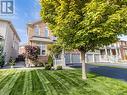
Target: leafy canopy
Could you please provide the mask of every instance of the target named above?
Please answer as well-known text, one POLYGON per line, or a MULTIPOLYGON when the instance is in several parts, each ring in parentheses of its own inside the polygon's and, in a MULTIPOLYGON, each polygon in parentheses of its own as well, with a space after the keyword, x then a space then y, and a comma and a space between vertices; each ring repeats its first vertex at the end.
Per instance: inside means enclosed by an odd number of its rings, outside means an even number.
POLYGON ((80 51, 82 51, 87 52, 87 51, 96 49, 105 45, 108 45, 117 41, 118 39, 117 37, 121 35, 122 34, 127 34, 126 32, 127 28, 127 0, 41 0, 42 9, 41 12, 42 19, 47 23, 48 23, 49 27, 52 31, 54 35, 58 37, 58 41, 60 44, 64 44, 64 45, 66 48, 77 49, 80 51))

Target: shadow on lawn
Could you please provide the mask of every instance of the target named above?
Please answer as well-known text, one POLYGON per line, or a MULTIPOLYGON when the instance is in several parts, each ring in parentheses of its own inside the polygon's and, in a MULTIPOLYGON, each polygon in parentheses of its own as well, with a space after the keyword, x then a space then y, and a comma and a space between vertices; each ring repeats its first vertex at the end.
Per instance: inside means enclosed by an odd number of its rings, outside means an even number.
POLYGON ((96 67, 98 66, 87 66, 89 72, 95 73, 99 75, 108 77, 122 80, 127 81, 127 69, 116 68, 110 67, 100 66, 96 67))
MULTIPOLYGON (((87 64, 86 67, 88 72, 91 72, 97 74, 98 77, 99 75, 108 77, 122 80, 127 81, 127 69, 118 68, 103 66, 98 66, 87 64)), ((80 65, 76 65, 70 66, 73 68, 80 68, 81 70, 81 63, 80 65)))

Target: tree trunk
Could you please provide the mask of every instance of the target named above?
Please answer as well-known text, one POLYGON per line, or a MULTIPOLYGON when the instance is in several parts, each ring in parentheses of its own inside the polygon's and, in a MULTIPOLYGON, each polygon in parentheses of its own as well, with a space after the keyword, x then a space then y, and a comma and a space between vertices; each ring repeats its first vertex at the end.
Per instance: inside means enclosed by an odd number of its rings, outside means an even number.
POLYGON ((80 56, 81 56, 82 69, 82 79, 85 80, 87 79, 86 73, 86 69, 85 58, 85 53, 83 52, 82 51, 80 56))

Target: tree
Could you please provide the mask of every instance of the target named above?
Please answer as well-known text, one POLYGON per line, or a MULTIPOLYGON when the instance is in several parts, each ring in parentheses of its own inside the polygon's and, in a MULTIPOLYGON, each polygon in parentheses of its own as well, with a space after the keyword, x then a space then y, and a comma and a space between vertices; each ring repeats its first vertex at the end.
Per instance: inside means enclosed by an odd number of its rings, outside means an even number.
POLYGON ((50 53, 50 56, 54 57, 53 56, 55 57, 62 53, 62 46, 56 43, 52 44, 50 44, 48 45, 48 49, 50 53))
POLYGON ((85 64, 85 53, 91 50, 92 51, 99 48, 110 44, 115 42, 119 40, 118 37, 119 36, 123 34, 127 34, 126 29, 127 31, 127 1, 125 0, 41 0, 42 9, 41 12, 42 20, 46 22, 51 30, 52 30, 53 34, 58 37, 58 42, 64 44, 65 48, 77 49, 79 50, 81 54, 82 70, 82 78, 84 79, 88 78, 86 77, 85 64))
MULTIPOLYGON (((38 56, 40 53, 40 48, 37 46, 32 46, 29 45, 25 46, 26 55, 25 53, 26 58, 33 62, 37 62, 38 60, 38 56)), ((36 65, 36 64, 35 63, 35 65, 36 65)))

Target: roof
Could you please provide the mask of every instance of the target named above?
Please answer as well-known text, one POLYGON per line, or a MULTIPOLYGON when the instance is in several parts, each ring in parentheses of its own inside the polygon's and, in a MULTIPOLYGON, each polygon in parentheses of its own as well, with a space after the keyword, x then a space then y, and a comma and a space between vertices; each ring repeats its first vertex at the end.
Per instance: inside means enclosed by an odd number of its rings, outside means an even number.
POLYGON ((127 42, 127 40, 119 40, 119 42, 127 42))
POLYGON ((42 42, 46 44, 52 44, 54 42, 49 38, 45 37, 41 37, 33 36, 30 40, 30 41, 35 42, 42 42))
POLYGON ((11 21, 3 19, 0 19, 0 21, 7 22, 10 26, 13 31, 16 35, 19 41, 21 41, 21 40, 16 31, 12 23, 11 22, 11 21))
POLYGON ((43 20, 38 20, 30 22, 29 21, 28 25, 33 25, 39 23, 43 22, 41 21, 43 20))

